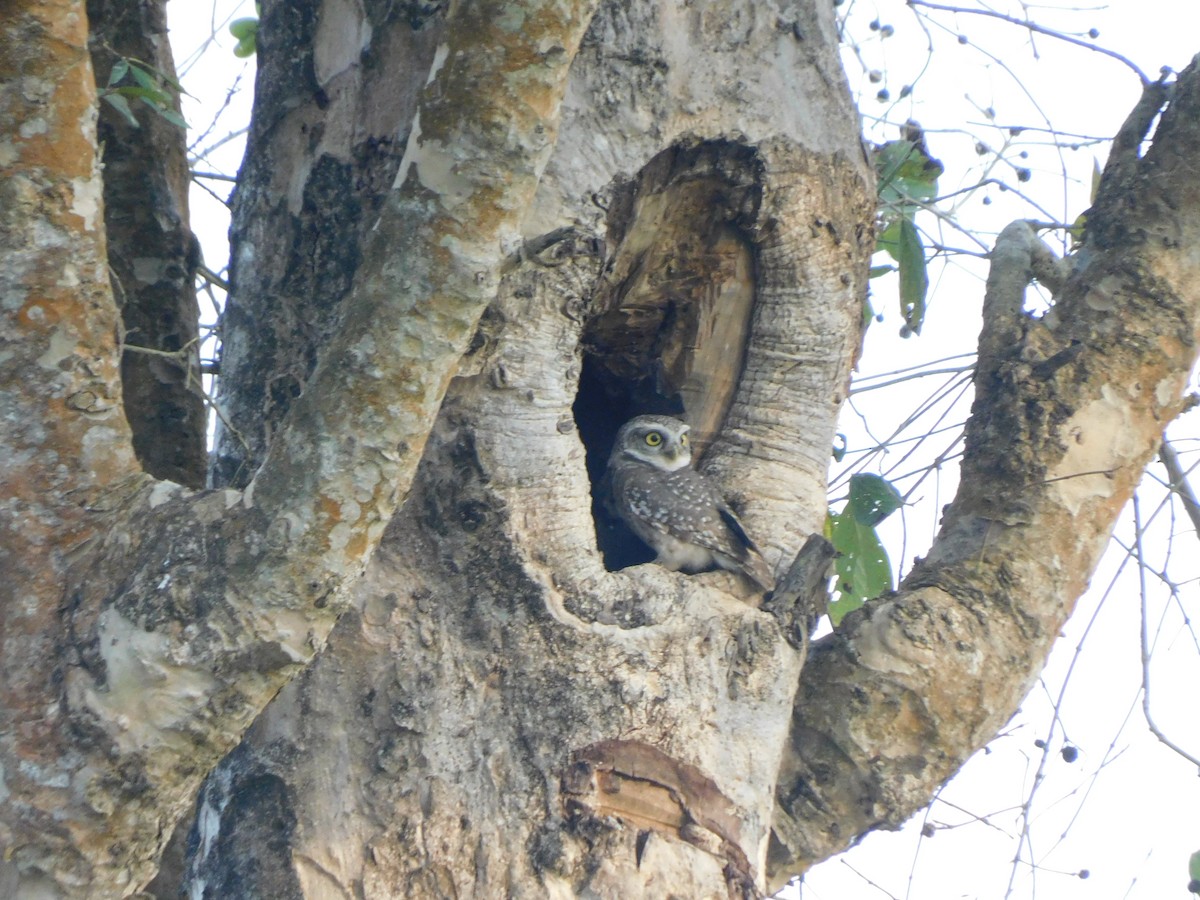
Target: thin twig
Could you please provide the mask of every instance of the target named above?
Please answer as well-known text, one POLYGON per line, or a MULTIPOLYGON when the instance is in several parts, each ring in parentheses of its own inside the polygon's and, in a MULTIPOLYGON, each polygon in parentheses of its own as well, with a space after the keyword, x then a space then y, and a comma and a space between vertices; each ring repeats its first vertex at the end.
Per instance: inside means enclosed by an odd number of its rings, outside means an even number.
POLYGON ((973 364, 959 367, 921 370, 886 381, 865 385, 856 383, 851 386, 850 394, 855 395, 882 388, 890 387, 905 382, 930 376, 946 374, 961 374, 970 372, 973 368, 973 364))
POLYGON ((906 0, 909 6, 959 14, 976 15, 997 19, 1019 27, 1025 28, 1032 32, 1045 35, 1107 56, 1120 62, 1136 73, 1143 84, 1147 84, 1150 80, 1140 68, 1128 58, 1116 52, 1081 39, 1073 37, 1026 20, 1019 19, 993 10, 962 8, 930 3, 925 0, 906 0))
POLYGON ((1179 498, 1199 537, 1200 537, 1200 503, 1191 487, 1178 456, 1171 443, 1164 438, 1160 447, 1159 456, 1167 472, 1169 480, 1168 486, 1179 498))
POLYGON ((229 283, 211 270, 202 265, 197 268, 196 272, 207 282, 211 285, 216 286, 224 292, 229 293, 230 288, 229 283))
POLYGON ((1193 755, 1172 740, 1157 726, 1151 713, 1150 704, 1150 652, 1148 630, 1148 594, 1145 576, 1146 568, 1142 545, 1142 533, 1139 498, 1135 492, 1132 500, 1135 528, 1135 549, 1139 570, 1141 606, 1141 655, 1143 688, 1142 693, 1142 702, 1143 714, 1150 732, 1162 743, 1195 766, 1200 770, 1200 758, 1193 755))

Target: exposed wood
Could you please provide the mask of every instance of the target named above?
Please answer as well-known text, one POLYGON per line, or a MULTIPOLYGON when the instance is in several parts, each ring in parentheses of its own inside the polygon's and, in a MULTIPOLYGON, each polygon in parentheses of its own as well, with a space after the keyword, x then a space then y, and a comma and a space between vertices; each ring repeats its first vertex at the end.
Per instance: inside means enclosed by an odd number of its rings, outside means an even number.
POLYGON ((755 220, 761 198, 761 162, 751 147, 697 142, 663 151, 632 181, 613 190, 609 210, 610 263, 598 288, 594 311, 584 342, 612 392, 625 391, 625 417, 654 410, 684 415, 692 428, 696 457, 701 457, 721 425, 732 401, 742 371, 754 304, 755 262, 753 244, 746 230, 755 220))

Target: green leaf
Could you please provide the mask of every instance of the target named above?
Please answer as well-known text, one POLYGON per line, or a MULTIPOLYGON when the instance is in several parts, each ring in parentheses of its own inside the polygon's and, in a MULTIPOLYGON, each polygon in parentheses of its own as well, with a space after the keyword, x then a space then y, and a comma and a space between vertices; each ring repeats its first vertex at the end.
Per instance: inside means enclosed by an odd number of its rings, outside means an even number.
POLYGON ((907 220, 898 216, 893 218, 887 226, 877 233, 876 250, 886 252, 899 263, 900 255, 900 234, 901 222, 907 220))
POLYGON ((1191 855, 1189 862, 1189 879, 1192 881, 1200 881, 1200 850, 1191 855))
POLYGON ((1086 230, 1087 218, 1087 213, 1085 212, 1078 216, 1067 230, 1071 237, 1073 245, 1077 245, 1082 242, 1086 230))
POLYGON ((860 524, 872 527, 879 524, 903 505, 903 499, 900 493, 890 482, 878 475, 861 473, 852 476, 850 480, 849 500, 846 508, 860 524))
POLYGON ((920 334, 926 309, 926 296, 928 288, 928 279, 924 249, 919 234, 910 220, 901 218, 899 225, 898 263, 899 267, 901 314, 909 330, 913 333, 920 334))
POLYGON ((154 70, 159 79, 167 84, 180 94, 191 96, 182 86, 178 79, 162 71, 154 70))
POLYGON ((129 106, 127 100, 119 94, 110 91, 101 95, 102 99, 115 109, 135 128, 141 127, 129 106))
POLYGON ((170 96, 155 88, 147 88, 139 86, 128 85, 113 89, 110 94, 128 98, 139 99, 157 110, 161 106, 169 104, 171 100, 170 96))
POLYGON ((107 84, 111 87, 119 83, 124 77, 129 70, 130 66, 128 60, 119 57, 114 64, 110 73, 107 84))
POLYGON ((163 107, 155 110, 163 119, 172 124, 186 130, 188 127, 186 120, 178 113, 174 109, 163 107))
POLYGON ((868 600, 879 596, 893 588, 890 560, 874 528, 859 522, 848 508, 840 513, 828 513, 824 532, 839 554, 835 560, 836 578, 835 588, 836 596, 829 606, 829 615, 835 626, 850 612, 860 607, 868 600))
POLYGON ((162 90, 158 81, 151 72, 141 65, 133 64, 130 70, 134 80, 144 88, 161 92, 162 90))

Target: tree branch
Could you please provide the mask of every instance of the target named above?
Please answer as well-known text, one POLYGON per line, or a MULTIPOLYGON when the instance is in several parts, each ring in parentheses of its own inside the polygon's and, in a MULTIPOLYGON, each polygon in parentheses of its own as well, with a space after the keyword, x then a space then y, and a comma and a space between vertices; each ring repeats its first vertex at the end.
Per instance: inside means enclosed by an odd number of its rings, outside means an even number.
POLYGON ((909 6, 959 14, 976 15, 1000 20, 1016 26, 1084 48, 1116 60, 1131 69, 1145 85, 1148 79, 1139 67, 1126 57, 1106 48, 1039 25, 1027 19, 1020 19, 992 10, 948 6, 926 2, 922 0, 907 0, 909 6))
MULTIPOLYGON (((1110 529, 1158 446, 1164 423, 1184 408, 1183 393, 1196 356, 1200 309, 1193 287, 1200 275, 1200 190, 1194 176, 1200 161, 1200 68, 1194 63, 1180 77, 1151 149, 1136 162, 1136 191, 1128 180, 1105 182, 1089 219, 1089 240, 1103 244, 1083 248, 1050 316, 1033 322, 1018 312, 1019 281, 990 277, 973 410, 968 425, 960 488, 928 557, 919 561, 896 595, 874 601, 844 621, 841 631, 812 647, 795 708, 790 753, 782 763, 770 860, 774 885, 846 846, 865 830, 899 825, 1009 718, 1026 693, 1107 543, 1110 529)), ((992 263, 1032 273, 1035 254, 1031 232, 1023 224, 1005 232, 1018 249, 992 263)))
POLYGON ((0 252, 5 260, 0 311, 6 348, 0 368, 6 426, 0 433, 0 457, 9 467, 3 491, 29 492, 22 498, 36 506, 50 505, 65 491, 87 489, 137 473, 122 412, 116 347, 117 315, 110 288, 104 246, 100 174, 98 170, 94 81, 86 50, 86 19, 81 2, 7 3, 0 17, 3 45, 0 51, 0 115, 7 153, 0 157, 0 252), (79 461, 79 465, 49 469, 41 464, 46 453, 79 461), (43 427, 46 408, 57 411, 50 428, 43 427))
POLYGON ((1200 502, 1191 486, 1177 453, 1171 443, 1164 438, 1159 449, 1159 455, 1168 475, 1168 487, 1179 497, 1184 509, 1198 536, 1200 536, 1200 502))
POLYGON ((562 3, 531 0, 524 4, 524 28, 509 30, 509 4, 480 0, 457 7, 457 18, 474 26, 448 27, 451 43, 439 50, 395 185, 368 245, 341 328, 296 404, 247 494, 270 518, 272 541, 311 571, 304 578, 321 595, 362 567, 407 490, 448 383, 484 308, 495 295, 503 253, 515 240, 520 213, 527 207, 553 144, 567 72, 596 0, 562 3))

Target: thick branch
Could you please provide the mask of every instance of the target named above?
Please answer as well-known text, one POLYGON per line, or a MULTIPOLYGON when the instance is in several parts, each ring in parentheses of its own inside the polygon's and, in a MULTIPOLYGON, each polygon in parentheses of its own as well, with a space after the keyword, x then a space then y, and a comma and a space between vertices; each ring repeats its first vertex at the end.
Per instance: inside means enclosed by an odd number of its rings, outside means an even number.
POLYGON ((0 16, 0 127, 4 129, 0 167, 0 251, 6 263, 1 279, 4 351, 0 356, 0 378, 5 426, 0 432, 0 457, 9 468, 3 486, 32 503, 65 490, 85 489, 136 472, 128 446, 128 432, 121 414, 115 340, 117 314, 109 290, 102 220, 101 183, 96 159, 95 92, 86 46, 86 23, 82 3, 60 2, 7 4, 0 16), (73 466, 44 466, 45 453, 76 462, 73 466))
POLYGON ((480 313, 495 294, 500 264, 554 142, 565 77, 593 3, 467 1, 450 13, 460 24, 435 59, 403 167, 362 264, 340 332, 295 407, 251 491, 190 495, 173 484, 139 480, 117 388, 116 312, 109 294, 96 163, 95 102, 82 4, 34 4, 0 18, 0 118, 13 132, 0 148, 0 250, 5 252, 3 335, 25 341, 3 360, 5 421, 31 424, 2 431, 3 490, 31 512, 6 530, 0 548, 15 556, 33 545, 28 564, 1 559, 7 587, 17 591, 4 607, 5 719, 21 726, 4 732, 0 755, 11 792, 0 803, 6 843, 0 881, 22 890, 54 880, 64 895, 106 896, 152 875, 159 844, 205 771, 238 737, 282 683, 317 652, 341 608, 342 589, 358 575, 412 478, 434 415, 480 313))
POLYGON ((554 141, 567 72, 595 1, 525 3, 520 24, 515 26, 510 3, 482 0, 460 5, 447 29, 450 43, 439 49, 395 186, 368 245, 340 334, 332 341, 252 485, 253 502, 271 518, 271 542, 308 568, 301 580, 319 597, 364 564, 410 484, 436 411, 482 311, 495 295, 503 251, 515 240, 521 214, 530 201, 554 141))
POLYGON ((100 178, 96 160, 95 91, 86 48, 87 32, 82 2, 7 3, 0 10, 0 313, 0 593, 0 680, 9 692, 8 732, 20 730, 15 722, 44 720, 49 638, 58 626, 59 589, 65 553, 53 553, 53 546, 76 547, 95 535, 95 526, 85 520, 85 506, 96 499, 99 487, 129 478, 137 471, 121 406, 115 337, 118 316, 110 294, 104 242, 100 178))
MULTIPOLYGON (((919 563, 896 596, 876 601, 846 622, 841 632, 813 647, 796 702, 790 756, 783 761, 771 858, 775 883, 842 848, 869 828, 897 826, 1004 723, 1022 700, 1107 542, 1109 531, 1158 445, 1164 424, 1180 411, 1200 329, 1200 188, 1195 177, 1200 161, 1200 71, 1195 64, 1182 74, 1150 152, 1136 162, 1136 191, 1127 179, 1107 181, 1089 218, 1089 239, 1051 314, 1039 322, 1019 314, 1012 284, 1006 300, 990 278, 973 413, 968 425, 962 483, 928 558, 919 563)), ((1007 261, 1029 273, 1035 265, 1035 243, 1007 241, 1026 250, 1007 261)))

